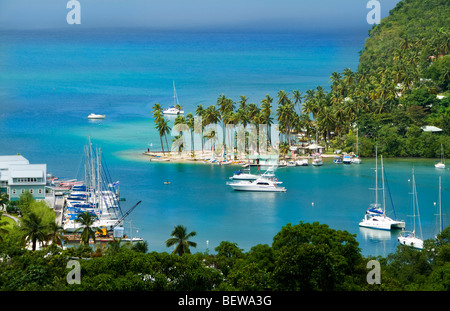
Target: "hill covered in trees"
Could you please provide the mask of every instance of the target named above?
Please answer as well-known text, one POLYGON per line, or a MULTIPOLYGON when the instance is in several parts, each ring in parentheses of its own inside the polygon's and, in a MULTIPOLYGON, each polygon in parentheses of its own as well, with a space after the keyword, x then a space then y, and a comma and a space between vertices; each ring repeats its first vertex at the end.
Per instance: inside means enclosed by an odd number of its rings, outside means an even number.
MULTIPOLYGON (((194 115, 201 116, 203 121, 202 128, 215 123, 242 125, 279 124, 281 141, 280 154, 289 153, 289 146, 295 143, 295 133, 306 132, 306 137, 310 142, 318 137, 320 144, 347 152, 356 151, 356 131, 359 135, 359 151, 361 156, 374 156, 376 144, 379 152, 386 156, 440 158, 442 143, 445 154, 450 154, 450 57, 449 53, 450 37, 450 2, 445 0, 405 0, 400 2, 380 24, 373 27, 360 53, 360 64, 356 71, 347 68, 341 72, 330 73, 330 83, 302 92, 294 89, 291 93, 281 89, 275 98, 268 96, 260 99, 260 103, 250 103, 244 94, 236 102, 223 94, 217 98, 217 103, 206 107, 198 106, 195 112, 176 118, 175 125, 185 125, 193 131, 194 115), (436 133, 422 130, 426 126, 435 126, 443 131, 436 133)), ((153 112, 161 138, 165 135, 164 118, 159 118, 161 108, 156 104, 153 112)))

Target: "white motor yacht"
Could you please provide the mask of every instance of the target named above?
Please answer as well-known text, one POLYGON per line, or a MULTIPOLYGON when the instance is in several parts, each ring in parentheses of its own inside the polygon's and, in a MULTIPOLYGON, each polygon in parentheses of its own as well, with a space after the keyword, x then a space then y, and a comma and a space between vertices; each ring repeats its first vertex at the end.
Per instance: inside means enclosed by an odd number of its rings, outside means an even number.
POLYGON ((91 113, 88 117, 88 119, 103 119, 107 116, 98 114, 91 113))
POLYGON ((297 160, 296 163, 297 166, 307 166, 309 165, 308 160, 309 159, 300 159, 302 160, 297 160))
POLYGON ((231 180, 252 181, 262 177, 271 179, 275 178, 275 176, 274 172, 275 168, 273 167, 268 168, 263 174, 254 174, 250 173, 250 168, 239 171, 236 171, 232 177, 230 177, 231 180))
POLYGON ((286 192, 286 188, 278 186, 279 182, 270 179, 264 178, 259 178, 253 181, 245 181, 231 182, 227 184, 237 191, 247 191, 268 192, 286 192))

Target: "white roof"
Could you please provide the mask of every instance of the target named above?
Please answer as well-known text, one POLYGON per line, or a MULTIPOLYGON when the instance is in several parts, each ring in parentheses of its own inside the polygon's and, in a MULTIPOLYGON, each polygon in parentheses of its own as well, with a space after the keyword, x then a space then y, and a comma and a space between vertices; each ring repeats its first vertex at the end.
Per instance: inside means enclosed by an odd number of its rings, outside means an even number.
POLYGON ((15 164, 20 164, 25 165, 29 164, 29 161, 27 159, 20 155, 10 155, 8 156, 0 156, 0 169, 3 168, 8 168, 10 165, 15 164))
POLYGON ((305 148, 312 149, 323 149, 325 148, 321 146, 316 144, 312 144, 308 146, 305 148))
POLYGON ((41 170, 21 170, 15 171, 17 170, 11 170, 10 174, 11 178, 43 178, 43 176, 44 172, 41 170))
MULTIPOLYGON (((22 160, 18 157, 12 156, 7 159, 12 161, 8 162, 0 162, 0 180, 4 181, 8 181, 9 185, 15 184, 13 180, 15 178, 40 178, 42 179, 40 183, 46 183, 47 165, 45 164, 28 164, 28 160, 22 157, 22 160)), ((2 160, 6 160, 7 157, 2 157, 1 156, 2 160)))

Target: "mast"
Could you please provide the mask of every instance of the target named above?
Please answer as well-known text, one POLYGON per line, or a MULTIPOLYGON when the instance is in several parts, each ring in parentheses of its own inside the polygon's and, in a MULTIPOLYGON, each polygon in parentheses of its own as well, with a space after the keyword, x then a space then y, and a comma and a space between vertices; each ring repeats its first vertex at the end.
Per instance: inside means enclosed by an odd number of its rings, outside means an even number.
POLYGON ((378 169, 377 162, 378 158, 377 153, 377 146, 376 148, 376 166, 375 170, 376 174, 375 183, 375 196, 376 194, 375 202, 375 206, 377 209, 378 203, 378 171, 377 167, 378 169))
POLYGON ((174 107, 178 106, 176 105, 179 104, 176 91, 175 84, 173 80, 174 97, 174 107))
POLYGON ((440 232, 439 232, 440 234, 443 230, 442 212, 441 192, 441 176, 439 176, 439 196, 438 200, 439 206, 439 226, 440 232))
POLYGON ((419 224, 420 238, 422 238, 422 229, 420 219, 420 214, 417 196, 417 193, 415 181, 414 168, 413 170, 413 177, 412 175, 413 181, 413 218, 414 216, 413 224, 414 228, 413 232, 415 233, 415 225, 416 227, 415 219, 416 215, 415 214, 417 208, 417 215, 419 224))
POLYGON ((382 180, 382 191, 383 195, 382 200, 383 215, 385 215, 385 195, 384 178, 384 171, 383 158, 381 154, 381 164, 382 180))
POLYGON ((359 129, 357 127, 357 135, 356 150, 356 155, 359 156, 358 143, 358 135, 359 137, 358 133, 359 129))

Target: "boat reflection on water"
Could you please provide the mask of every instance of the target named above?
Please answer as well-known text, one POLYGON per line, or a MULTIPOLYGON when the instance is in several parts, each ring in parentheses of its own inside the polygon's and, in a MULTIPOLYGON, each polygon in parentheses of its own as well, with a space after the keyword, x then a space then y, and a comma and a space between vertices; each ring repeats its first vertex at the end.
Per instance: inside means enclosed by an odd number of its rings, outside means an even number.
POLYGON ((398 233, 394 231, 382 230, 374 230, 370 228, 360 227, 359 226, 360 236, 364 238, 364 240, 375 241, 383 241, 390 240, 397 237, 398 233))

